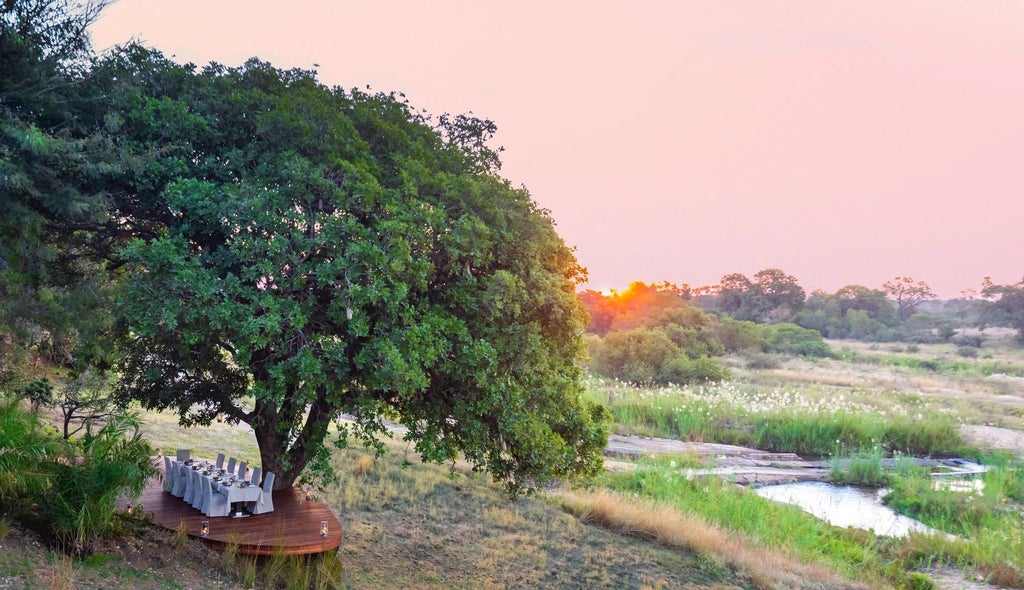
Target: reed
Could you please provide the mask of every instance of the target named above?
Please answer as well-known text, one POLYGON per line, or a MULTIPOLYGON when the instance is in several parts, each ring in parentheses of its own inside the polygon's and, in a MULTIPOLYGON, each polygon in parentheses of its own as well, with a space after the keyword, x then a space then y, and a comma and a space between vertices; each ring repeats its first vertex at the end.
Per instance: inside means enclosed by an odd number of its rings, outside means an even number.
POLYGON ((831 466, 830 479, 835 483, 878 487, 886 484, 888 477, 882 465, 884 453, 879 445, 874 445, 866 449, 861 449, 852 453, 846 453, 840 448, 831 460, 831 466))

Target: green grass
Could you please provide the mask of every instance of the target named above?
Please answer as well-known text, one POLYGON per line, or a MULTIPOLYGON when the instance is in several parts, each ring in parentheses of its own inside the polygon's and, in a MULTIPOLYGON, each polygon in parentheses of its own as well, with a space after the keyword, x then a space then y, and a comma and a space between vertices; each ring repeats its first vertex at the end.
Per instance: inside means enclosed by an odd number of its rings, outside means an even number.
POLYGON ((908 414, 867 409, 833 399, 813 401, 803 399, 793 390, 750 391, 742 384, 725 384, 707 387, 689 388, 631 389, 591 379, 588 395, 607 406, 620 432, 685 440, 752 446, 760 449, 826 457, 837 448, 866 448, 879 445, 888 452, 922 455, 945 454, 972 454, 958 432, 959 425, 952 415, 936 412, 908 414))
POLYGON ((889 479, 882 465, 884 453, 879 445, 874 445, 869 448, 846 454, 840 447, 832 458, 831 462, 832 466, 829 479, 834 483, 842 484, 877 487, 886 484, 889 479))
POLYGON ((825 563, 849 579, 875 584, 882 583, 886 578, 884 567, 892 557, 878 549, 886 543, 870 534, 839 529, 813 517, 796 507, 766 500, 752 491, 737 487, 715 477, 688 479, 677 471, 656 463, 643 463, 634 472, 608 475, 604 483, 611 489, 668 504, 681 511, 696 514, 723 528, 751 537, 771 549, 786 552, 793 551, 801 560, 825 563))
MULTIPOLYGON (((925 468, 902 468, 890 484, 891 490, 884 501, 896 511, 915 518, 936 529, 955 535, 960 540, 944 547, 924 549, 924 552, 945 561, 968 564, 991 577, 994 584, 1018 588, 1024 587, 1024 523, 1021 518, 1018 496, 1021 475, 1019 461, 1014 460, 994 465, 985 475, 983 492, 977 493, 955 491, 937 484, 925 468)), ((908 552, 915 548, 907 547, 908 552)))

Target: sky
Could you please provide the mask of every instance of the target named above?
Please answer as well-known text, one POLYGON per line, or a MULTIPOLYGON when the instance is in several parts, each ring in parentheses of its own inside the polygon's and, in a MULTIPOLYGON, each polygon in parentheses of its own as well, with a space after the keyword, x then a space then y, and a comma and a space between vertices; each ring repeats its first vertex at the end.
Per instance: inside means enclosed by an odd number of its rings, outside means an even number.
POLYGON ((989 276, 998 284, 1017 283, 1024 274, 1024 2, 1009 0, 604 1, 420 1, 116 0, 90 29, 98 51, 133 38, 182 63, 239 65, 254 55, 278 67, 315 69, 324 84, 405 93, 412 105, 435 114, 469 112, 498 124, 494 145, 503 147, 501 174, 551 213, 558 232, 589 272, 588 289, 623 289, 632 281, 710 285, 729 273, 781 268, 810 292, 857 284, 875 288, 898 275, 926 281, 941 298, 957 298, 989 276))

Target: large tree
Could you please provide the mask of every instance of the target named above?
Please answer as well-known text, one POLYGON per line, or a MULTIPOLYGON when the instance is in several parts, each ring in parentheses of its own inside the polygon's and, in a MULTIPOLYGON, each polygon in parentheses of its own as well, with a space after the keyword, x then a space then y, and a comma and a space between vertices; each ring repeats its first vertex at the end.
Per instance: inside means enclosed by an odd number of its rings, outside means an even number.
POLYGON ((162 216, 166 229, 157 237, 135 240, 128 252, 131 274, 121 298, 126 325, 121 400, 137 400, 147 408, 176 410, 186 426, 208 424, 218 413, 253 426, 264 469, 277 473, 276 487, 290 487, 305 468, 328 474, 329 427, 336 424, 338 445, 353 437, 375 445, 386 418, 401 422, 425 460, 451 461, 460 456, 495 475, 513 494, 551 478, 596 473, 607 436, 604 409, 580 399, 585 315, 574 293, 585 272, 525 190, 514 188, 496 174, 498 153, 486 146, 494 124, 470 117, 442 117, 434 124, 394 96, 324 87, 309 71, 282 71, 254 60, 238 68, 173 66, 154 53, 115 58, 107 67, 123 69, 116 78, 143 88, 118 123, 132 141, 168 146, 159 172, 159 206, 145 208, 145 215, 162 216))
POLYGON ((741 273, 734 273, 724 276, 720 281, 715 309, 735 319, 759 322, 773 323, 790 320, 803 306, 806 296, 804 289, 799 286, 796 278, 775 267, 758 271, 751 280, 741 273))
POLYGON ((983 303, 982 308, 985 321, 992 324, 1010 327, 1017 331, 1016 338, 1018 342, 1024 344, 1024 279, 1015 284, 1003 285, 995 284, 990 277, 985 277, 982 288, 982 294, 986 299, 983 303))
POLYGON ((911 277, 900 276, 884 283, 882 288, 896 303, 900 319, 907 320, 914 314, 918 306, 925 301, 938 298, 925 281, 916 281, 911 277))
POLYGON ((20 0, 0 3, 0 336, 0 372, 10 372, 12 360, 29 349, 58 363, 77 366, 96 358, 102 347, 83 350, 82 343, 95 342, 108 324, 104 292, 107 258, 95 249, 96 229, 109 220, 105 189, 95 182, 100 170, 111 162, 117 146, 107 136, 102 116, 95 116, 104 102, 97 96, 87 69, 91 56, 86 28, 97 16, 105 2, 65 0, 20 0))

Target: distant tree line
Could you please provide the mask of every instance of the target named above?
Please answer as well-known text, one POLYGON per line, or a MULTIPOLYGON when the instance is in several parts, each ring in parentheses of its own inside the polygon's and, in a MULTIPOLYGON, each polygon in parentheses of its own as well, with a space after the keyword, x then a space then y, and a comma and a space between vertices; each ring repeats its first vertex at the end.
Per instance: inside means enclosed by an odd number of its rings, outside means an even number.
POLYGON ((953 342, 967 349, 980 347, 985 338, 966 328, 1007 327, 1017 331, 1017 340, 1024 344, 1024 281, 1010 285, 996 285, 986 277, 979 296, 940 302, 926 282, 900 275, 876 288, 850 284, 832 293, 814 291, 808 296, 795 277, 773 267, 748 277, 740 273, 726 274, 717 285, 693 289, 687 285, 634 283, 622 292, 583 291, 580 298, 590 313, 590 370, 605 376, 635 383, 684 383, 719 380, 727 376, 727 369, 714 358, 731 352, 780 353, 819 357, 833 354, 823 338, 886 342, 953 342))

